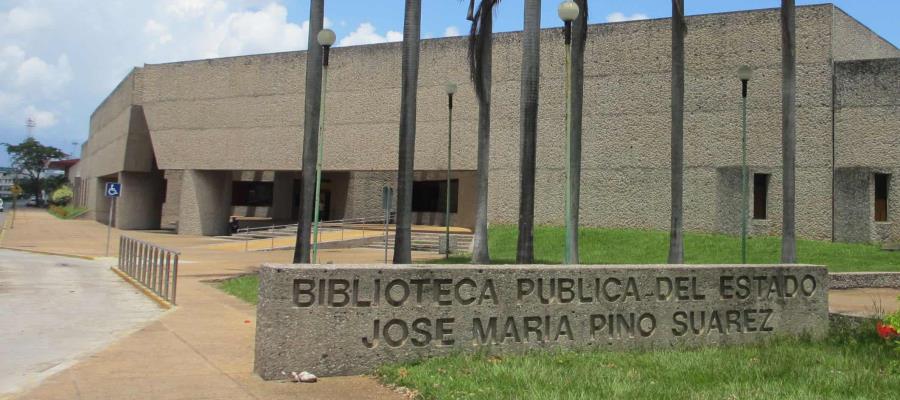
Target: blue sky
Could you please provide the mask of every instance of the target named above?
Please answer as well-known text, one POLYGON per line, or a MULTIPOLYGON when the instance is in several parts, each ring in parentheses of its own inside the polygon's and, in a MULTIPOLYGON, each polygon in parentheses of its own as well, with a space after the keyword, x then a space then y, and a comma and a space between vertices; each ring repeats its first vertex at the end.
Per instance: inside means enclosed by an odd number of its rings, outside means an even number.
MULTIPOLYGON (((26 137, 25 120, 30 117, 38 123, 33 133, 39 140, 76 154, 88 134, 90 114, 128 72, 132 68, 142 64, 305 49, 309 1, 282 0, 4 0, 0 2, 0 142, 18 142, 26 137)), ((326 19, 338 35, 338 45, 347 45, 401 40, 404 0, 326 0, 326 19)), ((835 0, 835 4, 894 44, 900 46, 900 0, 835 0)), ((422 37, 438 37, 464 34, 469 27, 465 17, 468 0, 423 0, 422 37)), ((670 15, 670 2, 666 0, 591 0, 590 23, 629 19, 664 18, 670 15)), ((686 0, 686 11, 689 15, 719 12, 778 7, 780 0, 686 0)), ((523 0, 503 0, 497 10, 496 31, 521 30, 523 0)), ((559 1, 543 0, 542 26, 548 27, 560 25, 555 11, 559 1)), ((0 166, 8 165, 8 156, 0 150, 0 166)), ((819 1, 797 0, 798 5, 823 3, 819 1)))

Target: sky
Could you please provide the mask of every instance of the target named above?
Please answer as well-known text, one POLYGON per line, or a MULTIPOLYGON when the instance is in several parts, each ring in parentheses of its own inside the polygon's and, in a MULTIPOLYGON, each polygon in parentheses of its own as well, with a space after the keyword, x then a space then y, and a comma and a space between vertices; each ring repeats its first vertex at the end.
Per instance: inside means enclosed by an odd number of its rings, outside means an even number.
MULTIPOLYGON (((0 143, 17 143, 27 137, 26 121, 30 117, 36 124, 32 134, 41 142, 55 146, 77 157, 81 145, 88 137, 90 115, 132 68, 146 64, 306 49, 307 45, 309 0, 0 0, 0 143)), ((337 32, 339 46, 344 46, 402 40, 404 0, 325 0, 326 25, 337 32)), ((900 0, 834 0, 835 4, 895 45, 900 45, 900 0)), ((467 32, 469 24, 465 19, 468 0, 422 0, 422 38, 456 36, 467 32)), ((590 0, 590 23, 670 17, 671 3, 667 0, 590 0)), ((778 7, 780 0, 686 0, 686 15, 778 7)), ((495 31, 521 31, 523 17, 522 0, 503 0, 496 10, 495 31)), ((556 13, 559 1, 543 0, 542 27, 561 26, 556 13)), ((7 154, 0 149, 0 167, 10 163, 7 154)), ((823 3, 819 1, 797 0, 798 5, 823 3)))

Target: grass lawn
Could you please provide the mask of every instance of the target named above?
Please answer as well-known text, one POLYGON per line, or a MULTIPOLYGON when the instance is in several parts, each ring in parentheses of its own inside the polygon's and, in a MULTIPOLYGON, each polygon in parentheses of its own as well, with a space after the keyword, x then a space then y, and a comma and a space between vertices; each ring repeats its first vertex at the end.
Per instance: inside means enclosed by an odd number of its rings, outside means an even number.
POLYGON ((246 275, 235 278, 222 281, 217 284, 218 288, 233 296, 237 297, 249 303, 254 305, 258 303, 258 295, 259 279, 257 274, 246 275))
POLYGON ((866 329, 836 328, 829 338, 819 342, 797 339, 784 339, 763 345, 695 349, 621 352, 602 351, 535 353, 507 356, 463 355, 429 359, 415 363, 382 367, 376 373, 383 382, 412 389, 423 399, 765 399, 894 399, 900 392, 900 354, 890 349, 868 325, 866 329))
MULTIPOLYGON (((667 259, 668 232, 652 231, 582 228, 580 232, 581 262, 585 264, 665 264, 667 259)), ((900 252, 881 251, 877 245, 836 243, 821 241, 798 240, 798 256, 801 263, 825 265, 833 272, 876 271, 900 271, 900 252)), ((686 233, 685 238, 685 258, 687 263, 697 264, 740 263, 740 238, 723 235, 686 233)), ((564 228, 542 226, 535 229, 535 254, 537 263, 557 264, 562 262, 562 251, 564 244, 564 228)), ((512 226, 498 226, 490 228, 489 247, 494 264, 511 264, 515 262, 517 228, 512 226)), ((780 256, 780 237, 752 237, 748 242, 749 263, 778 263, 780 256)), ((219 284, 220 289, 253 304, 257 304, 258 276, 252 275, 225 281, 219 284)), ((432 261, 436 263, 470 263, 468 255, 432 261)))
MULTIPOLYGON (((581 228, 579 236, 581 262, 585 264, 663 264, 667 262, 668 246, 668 232, 612 229, 581 228)), ((833 272, 872 271, 900 271, 900 252, 881 251, 877 245, 836 243, 821 241, 798 240, 798 258, 801 263, 825 265, 833 272)), ((691 264, 740 263, 740 238, 726 235, 685 233, 685 262, 691 264)), ((539 226, 535 230, 534 246, 536 263, 561 264, 564 245, 564 231, 562 227, 539 226)), ((517 228, 513 226, 496 226, 489 229, 489 246, 492 259, 495 264, 508 264, 515 263, 517 228)), ((748 241, 748 263, 779 263, 781 237, 751 237, 748 241)), ((469 257, 450 257, 450 263, 469 263, 469 257)), ((440 259, 439 263, 449 262, 440 259)))

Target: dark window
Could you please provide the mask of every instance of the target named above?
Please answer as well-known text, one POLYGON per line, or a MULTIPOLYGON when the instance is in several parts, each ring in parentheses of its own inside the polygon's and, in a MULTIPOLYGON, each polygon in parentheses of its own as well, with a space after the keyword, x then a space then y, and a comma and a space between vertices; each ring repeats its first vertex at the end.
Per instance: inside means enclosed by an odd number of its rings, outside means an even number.
MULTIPOLYGON (((446 180, 440 181, 421 181, 413 183, 412 212, 445 212, 446 204, 446 180)), ((457 213, 458 180, 451 180, 450 203, 450 213, 457 213)))
POLYGON ((260 182, 234 181, 232 188, 232 205, 237 206, 271 206, 273 197, 273 182, 260 182))
POLYGON ((888 194, 890 175, 884 174, 874 174, 875 186, 875 210, 874 217, 875 221, 882 222, 888 221, 888 194))
POLYGON ((769 174, 754 174, 753 191, 753 219, 763 220, 767 219, 767 202, 768 192, 769 174))

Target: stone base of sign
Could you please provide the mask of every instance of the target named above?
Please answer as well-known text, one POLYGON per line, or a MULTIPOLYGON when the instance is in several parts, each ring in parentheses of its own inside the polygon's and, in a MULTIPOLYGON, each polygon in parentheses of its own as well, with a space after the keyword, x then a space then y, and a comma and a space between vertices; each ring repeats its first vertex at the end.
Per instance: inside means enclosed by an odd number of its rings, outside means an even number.
POLYGON ((309 371, 321 377, 366 373, 383 364, 462 352, 506 353, 543 349, 617 349, 720 345, 758 342, 780 336, 808 335, 822 338, 828 330, 827 273, 825 267, 792 265, 739 266, 735 265, 546 266, 542 265, 490 266, 456 265, 447 266, 266 265, 261 269, 254 370, 265 379, 283 379, 293 371, 309 371))

